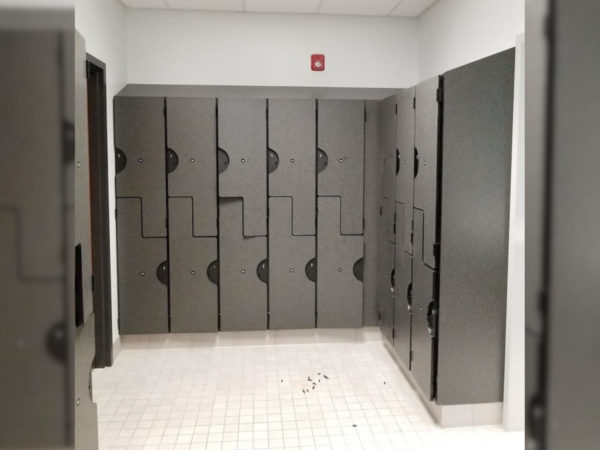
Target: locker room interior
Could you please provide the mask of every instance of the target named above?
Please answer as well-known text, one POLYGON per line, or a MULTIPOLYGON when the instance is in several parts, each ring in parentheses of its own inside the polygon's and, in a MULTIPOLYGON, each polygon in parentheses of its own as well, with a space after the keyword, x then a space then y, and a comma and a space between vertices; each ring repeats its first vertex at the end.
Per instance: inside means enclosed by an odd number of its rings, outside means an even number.
POLYGON ((81 231, 81 307, 78 310, 78 344, 86 359, 77 364, 76 448, 523 448, 523 1, 413 0, 76 0, 76 159, 91 171, 77 172, 76 211, 90 212, 91 237, 81 231), (311 55, 324 55, 323 67, 311 66, 311 55), (96 144, 106 155, 88 160, 96 144))

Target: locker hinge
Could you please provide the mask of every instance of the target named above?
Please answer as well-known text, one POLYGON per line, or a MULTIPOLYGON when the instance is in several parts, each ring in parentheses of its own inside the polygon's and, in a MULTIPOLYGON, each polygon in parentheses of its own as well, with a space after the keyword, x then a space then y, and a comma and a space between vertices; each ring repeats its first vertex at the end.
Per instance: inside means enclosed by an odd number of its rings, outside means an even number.
POLYGON ((433 246, 433 254, 435 258, 438 258, 440 255, 440 243, 434 243, 433 246))
POLYGON ((167 113, 167 109, 165 104, 163 107, 163 115, 166 119, 167 113))
POLYGON ((393 328, 392 331, 392 339, 395 339, 395 328, 393 328))
POLYGON ((436 90, 436 99, 438 103, 442 104, 443 102, 443 95, 441 87, 436 90))
POLYGON ((91 291, 94 292, 95 290, 95 278, 93 274, 91 276, 91 291))
POLYGON ((118 211, 115 207, 114 213, 115 215, 115 220, 117 217, 118 211))
POLYGON ((413 358, 413 350, 411 349, 409 353, 409 361, 412 362, 413 358))
POLYGON ((364 113, 364 121, 367 122, 367 112, 365 108, 364 113))
POLYGON ((398 112, 398 106, 396 103, 395 108, 395 113, 397 116, 398 112))
POLYGON ((381 321, 382 315, 381 317, 381 312, 378 312, 378 321, 381 321))
POLYGON ((413 97, 413 109, 416 109, 416 97, 413 97))
POLYGON ((169 224, 168 218, 167 217, 165 220, 165 226, 168 230, 169 224))

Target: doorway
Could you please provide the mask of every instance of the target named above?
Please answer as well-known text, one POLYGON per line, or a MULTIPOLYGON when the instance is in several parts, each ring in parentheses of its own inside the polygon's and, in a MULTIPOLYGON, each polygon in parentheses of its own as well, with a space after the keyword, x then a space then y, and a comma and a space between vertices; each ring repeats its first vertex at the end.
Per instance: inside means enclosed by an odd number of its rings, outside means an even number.
POLYGON ((93 306, 95 317, 95 348, 96 352, 94 365, 95 369, 111 366, 113 361, 110 263, 109 208, 107 142, 106 87, 106 64, 92 56, 87 54, 86 63, 88 116, 90 192, 92 249, 93 295, 93 306))

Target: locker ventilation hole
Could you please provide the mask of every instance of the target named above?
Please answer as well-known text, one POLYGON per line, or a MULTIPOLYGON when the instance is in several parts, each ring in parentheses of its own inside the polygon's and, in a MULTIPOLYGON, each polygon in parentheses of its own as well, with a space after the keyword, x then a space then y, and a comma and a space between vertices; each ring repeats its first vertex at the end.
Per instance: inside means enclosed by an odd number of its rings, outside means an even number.
POLYGON ((218 173, 220 174, 224 172, 228 167, 230 163, 230 159, 227 153, 222 149, 218 149, 218 173))
POLYGON ((307 263, 305 267, 305 274, 308 279, 313 282, 316 282, 317 278, 317 263, 315 258, 314 258, 307 262, 307 263))
POLYGON ((268 172, 269 174, 273 172, 278 169, 279 163, 279 157, 277 153, 273 150, 272 149, 268 149, 268 161, 267 159, 268 167, 268 172))
POLYGON ((326 153, 322 150, 318 148, 317 163, 317 172, 319 173, 323 171, 327 168, 328 164, 328 157, 326 153))
POLYGON ((167 159, 166 163, 167 169, 167 173, 170 173, 174 171, 178 166, 179 162, 179 158, 177 154, 174 150, 168 148, 167 153, 167 159))
POLYGON ((353 273, 355 278, 360 281, 363 282, 364 276, 364 258, 359 258, 355 263, 353 267, 353 273))
POLYGON ((117 148, 116 150, 115 148, 115 170, 117 174, 124 170, 127 164, 127 158, 125 154, 122 150, 117 148))
POLYGON ((268 284, 269 279, 268 260, 266 259, 259 263, 256 270, 257 276, 259 280, 266 284, 268 284))
POLYGON ((157 267, 156 272, 156 276, 161 283, 165 285, 169 285, 169 271, 168 262, 164 261, 157 267))
POLYGON ((208 278, 213 284, 218 285, 219 285, 219 269, 218 260, 215 260, 209 264, 206 270, 206 273, 208 278))

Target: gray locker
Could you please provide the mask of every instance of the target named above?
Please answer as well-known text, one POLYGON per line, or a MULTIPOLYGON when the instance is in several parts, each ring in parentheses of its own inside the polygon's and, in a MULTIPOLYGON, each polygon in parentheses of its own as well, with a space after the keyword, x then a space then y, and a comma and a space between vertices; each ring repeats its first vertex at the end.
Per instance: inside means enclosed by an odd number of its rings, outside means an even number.
POLYGON ((292 197, 275 197, 269 199, 269 316, 271 329, 284 329, 315 328, 315 321, 316 289, 314 280, 309 279, 311 268, 309 264, 316 256, 316 238, 312 236, 292 236, 292 197))
POLYGON ((396 243, 396 218, 395 203, 393 199, 383 198, 381 200, 381 231, 382 235, 380 237, 382 245, 384 242, 389 242, 396 243))
POLYGON ((414 241, 412 295, 412 336, 411 334, 413 356, 411 366, 413 377, 426 397, 432 400, 435 393, 434 364, 434 349, 437 315, 434 297, 435 271, 426 265, 423 261, 423 251, 421 243, 424 237, 424 215, 422 211, 414 210, 414 241))
POLYGON ((219 287, 220 295, 221 331, 265 330, 267 326, 267 284, 258 277, 259 266, 267 258, 267 237, 243 237, 243 203, 241 199, 220 199, 219 204, 220 223, 219 236, 219 287))
POLYGON ((392 242, 386 241, 383 246, 383 251, 382 260, 383 264, 380 270, 380 285, 381 293, 379 297, 380 301, 381 327, 384 337, 388 340, 390 344, 393 344, 394 322, 394 308, 395 286, 396 274, 394 262, 395 245, 392 242))
POLYGON ((117 233, 119 293, 119 329, 121 334, 135 334, 164 333, 168 332, 168 291, 164 272, 169 270, 163 265, 167 258, 167 245, 166 238, 144 238, 141 234, 141 198, 117 198, 117 233))
POLYGON ((217 237, 193 237, 193 231, 192 198, 170 198, 168 207, 169 211, 169 274, 170 282, 169 287, 171 331, 177 333, 204 332, 216 332, 218 328, 218 286, 209 279, 209 267, 217 258, 217 237))
POLYGON ((223 98, 218 100, 218 140, 219 152, 225 152, 227 163, 220 167, 219 186, 219 197, 243 198, 243 236, 267 236, 267 142, 266 99, 223 98))
POLYGON ((268 142, 269 150, 269 196, 286 197, 292 197, 293 235, 315 235, 316 191, 316 100, 289 99, 269 99, 269 110, 268 142))
POLYGON ((438 91, 440 83, 439 76, 419 84, 416 88, 415 139, 416 156, 415 160, 414 201, 414 207, 424 211, 423 259, 426 265, 432 268, 436 268, 436 260, 434 246, 436 242, 437 212, 438 145, 439 114, 438 91))
POLYGON ((172 197, 193 197, 193 236, 217 236, 217 189, 216 98, 166 98, 167 149, 168 195, 172 197))
POLYGON ((358 235, 363 233, 363 188, 364 166, 364 127, 365 117, 364 101, 348 100, 318 100, 318 196, 338 196, 341 200, 341 235, 354 234, 358 235))
POLYGON ((382 178, 382 197, 395 201, 396 189, 397 148, 396 144, 397 136, 397 119, 396 110, 397 104, 395 95, 381 101, 380 105, 379 120, 380 144, 380 148, 383 155, 382 178))
POLYGON ((412 268, 413 256, 405 251, 402 246, 397 243, 395 249, 395 283, 394 314, 394 348, 396 353, 404 364, 406 368, 411 369, 411 343, 412 321, 412 268))
POLYGON ((318 197, 317 270, 317 327, 322 328, 354 328, 362 326, 363 299, 362 294, 362 282, 354 275, 354 266, 363 256, 363 236, 345 236, 340 233, 340 212, 341 202, 339 197, 318 197))
POLYGON ((412 219, 414 186, 415 140, 415 111, 414 104, 416 92, 414 88, 404 89, 401 93, 396 96, 398 108, 397 123, 398 172, 396 178, 396 202, 402 206, 402 210, 407 212, 403 215, 403 221, 397 215, 396 220, 396 233, 398 237, 396 243, 400 240, 400 236, 402 236, 404 250, 412 255, 412 219))
POLYGON ((116 197, 139 197, 142 201, 142 232, 144 237, 166 237, 166 185, 164 99, 160 97, 114 97, 114 122, 116 178, 116 197))

